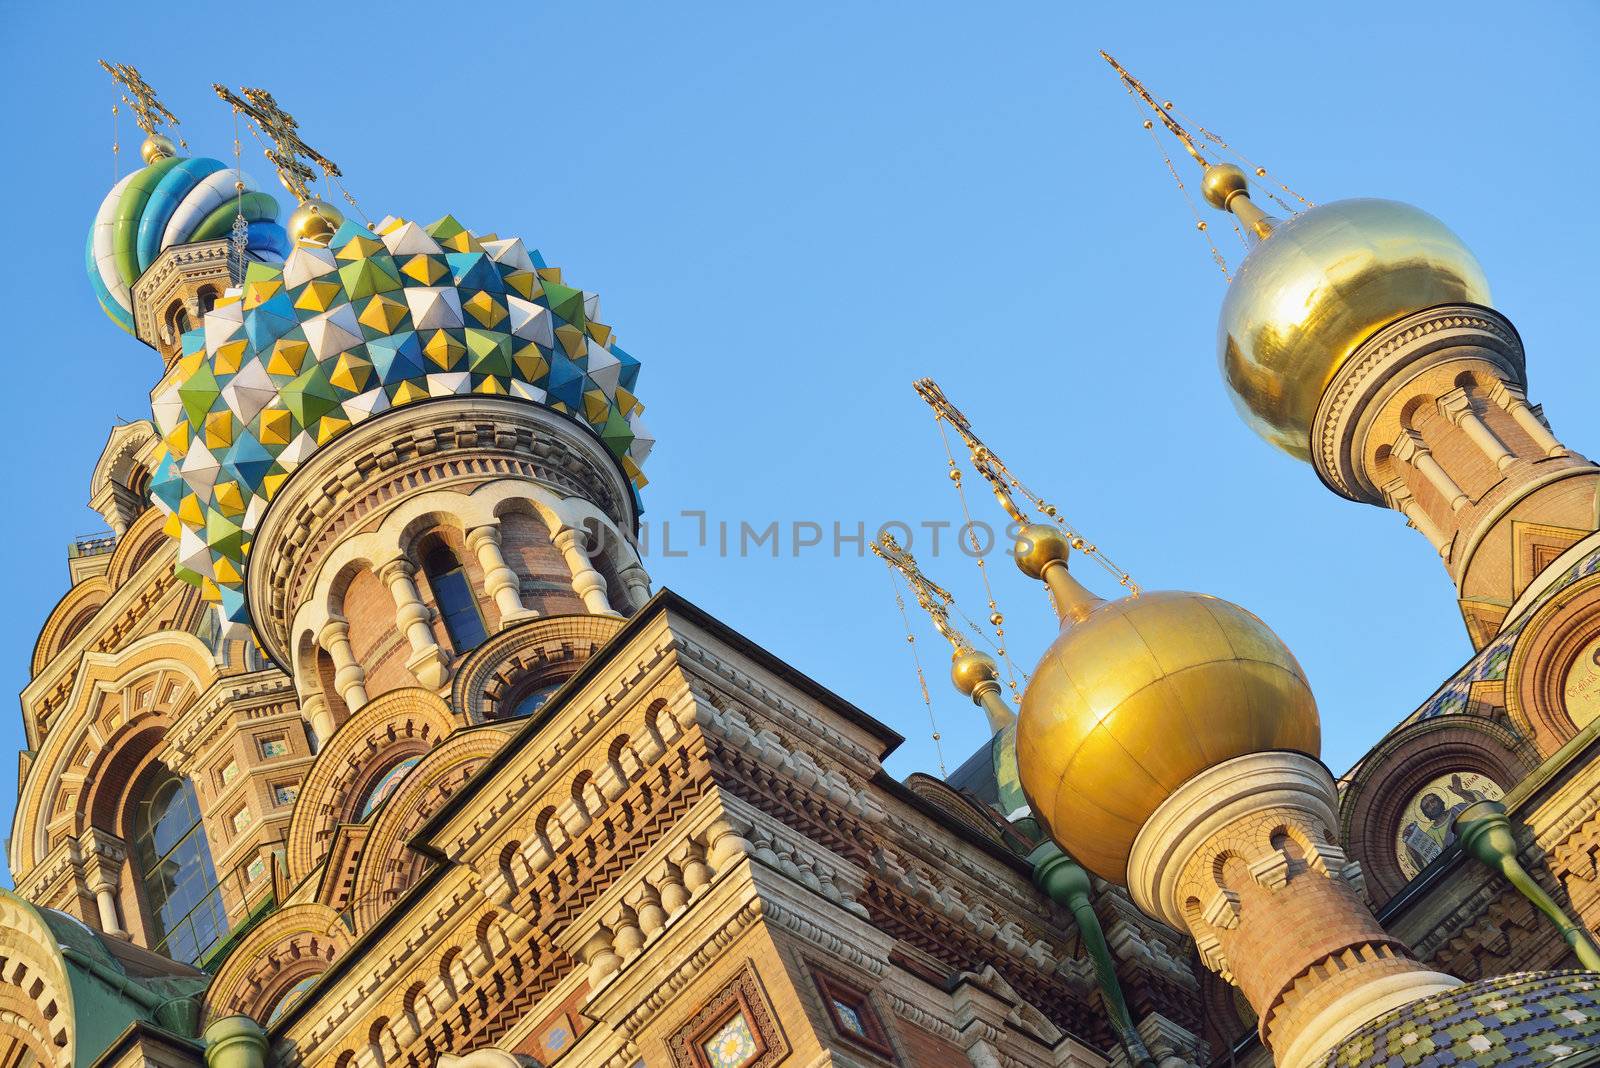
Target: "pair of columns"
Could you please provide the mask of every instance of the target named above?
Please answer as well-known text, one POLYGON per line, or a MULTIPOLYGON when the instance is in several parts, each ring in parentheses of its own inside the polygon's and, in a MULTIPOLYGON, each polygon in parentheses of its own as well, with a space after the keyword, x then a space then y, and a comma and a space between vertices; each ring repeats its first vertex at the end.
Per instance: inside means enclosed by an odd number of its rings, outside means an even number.
MULTIPOLYGON (((1439 412, 1454 424, 1500 472, 1520 459, 1482 419, 1465 388, 1458 388, 1440 397, 1436 403, 1439 412)), ((1392 448, 1392 457, 1421 475, 1447 503, 1454 514, 1472 502, 1470 497, 1438 460, 1416 431, 1404 429, 1392 448)), ((1552 434, 1520 388, 1500 381, 1490 391, 1490 400, 1505 411, 1532 440, 1545 458, 1571 455, 1552 434)), ((1391 507, 1401 511, 1443 555, 1448 549, 1448 536, 1417 503, 1404 477, 1382 487, 1391 507)))
MULTIPOLYGON (((388 587, 396 607, 395 624, 413 648, 406 665, 425 688, 440 689, 450 678, 449 659, 431 630, 435 612, 423 601, 416 580, 417 565, 400 555, 379 565, 376 574, 388 587)), ((538 615, 522 603, 519 578, 506 559, 497 521, 473 528, 466 533, 466 548, 473 554, 484 577, 485 591, 495 602, 502 626, 538 615)), ((351 713, 368 702, 365 671, 351 649, 348 620, 333 616, 317 635, 318 644, 329 654, 335 669, 334 687, 351 713)), ((618 615, 610 606, 607 580, 594 566, 586 549, 586 537, 580 529, 568 526, 558 531, 552 540, 571 570, 573 588, 591 614, 618 615)), ((319 739, 326 739, 335 727, 325 697, 315 693, 305 702, 304 711, 319 739)), ((639 607, 649 596, 648 577, 636 561, 623 570, 622 577, 632 607, 639 607)))

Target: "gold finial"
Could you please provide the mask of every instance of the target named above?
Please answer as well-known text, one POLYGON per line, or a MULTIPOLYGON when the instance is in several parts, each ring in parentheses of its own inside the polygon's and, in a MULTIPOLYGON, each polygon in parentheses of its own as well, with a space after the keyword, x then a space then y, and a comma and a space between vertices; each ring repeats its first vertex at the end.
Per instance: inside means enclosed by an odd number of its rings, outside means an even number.
POLYGON ((175 128, 180 125, 179 119, 158 99, 154 90, 142 77, 136 68, 128 64, 112 64, 101 58, 98 63, 128 94, 126 99, 135 116, 136 123, 147 136, 141 147, 141 156, 147 165, 159 159, 175 155, 177 150, 170 137, 158 132, 158 127, 165 124, 175 128))
POLYGON ((297 122, 292 115, 282 109, 268 91, 258 88, 241 87, 241 97, 222 85, 214 83, 213 88, 222 99, 247 116, 272 140, 274 147, 266 150, 267 157, 274 166, 283 185, 302 203, 315 200, 307 185, 317 175, 303 160, 314 162, 326 177, 340 177, 342 172, 331 160, 304 142, 298 132, 297 122))
MULTIPOLYGON (((1202 192, 1207 202, 1217 209, 1234 214, 1256 238, 1266 238, 1271 232, 1276 221, 1250 200, 1248 177, 1242 169, 1230 163, 1211 161, 1206 158, 1195 139, 1173 113, 1176 109, 1170 101, 1158 102, 1141 82, 1108 53, 1101 49, 1100 54, 1117 73, 1127 89, 1146 104, 1203 170, 1202 192)), ((1227 144, 1209 131, 1197 126, 1204 137, 1225 149, 1227 144)), ((1257 176, 1266 176, 1265 168, 1256 167, 1257 176)), ((1203 221, 1197 221, 1200 231, 1208 229, 1203 221)), ((1213 255, 1220 261, 1220 255, 1213 246, 1213 255)), ((1177 179, 1181 190, 1183 182, 1177 179)))
POLYGON ((931 580, 923 573, 912 555, 888 532, 880 532, 878 539, 871 546, 873 553, 904 577, 921 607, 927 612, 936 629, 952 646, 951 679, 956 688, 984 709, 992 730, 997 732, 1015 722, 1015 714, 1002 699, 998 665, 992 657, 972 647, 949 620, 955 599, 946 589, 931 580))

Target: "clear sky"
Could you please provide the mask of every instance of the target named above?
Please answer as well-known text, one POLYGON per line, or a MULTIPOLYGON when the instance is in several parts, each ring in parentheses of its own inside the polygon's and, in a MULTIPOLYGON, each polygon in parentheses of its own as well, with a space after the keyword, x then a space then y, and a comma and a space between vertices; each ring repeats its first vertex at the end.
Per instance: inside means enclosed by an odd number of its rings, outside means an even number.
MULTIPOLYGON (((210 82, 267 86, 300 121, 304 137, 340 163, 365 212, 431 220, 449 211, 474 230, 520 235, 601 301, 622 345, 645 363, 639 390, 660 443, 648 466, 652 575, 908 736, 889 766, 896 775, 938 770, 902 627, 882 565, 849 542, 835 555, 831 528, 961 521, 936 428, 909 383, 934 375, 1001 455, 1147 586, 1221 594, 1259 613, 1299 655, 1322 705, 1326 762, 1340 773, 1470 655, 1445 571, 1430 547, 1395 514, 1336 499, 1307 467, 1260 443, 1234 416, 1217 375, 1214 334, 1223 281, 1116 79, 1095 54, 1101 47, 1315 201, 1370 194, 1412 201, 1442 218, 1476 250, 1528 349, 1532 396, 1573 448, 1599 450, 1592 310, 1597 274, 1594 186, 1597 10, 1590 4, 1485 4, 1122 5, 1065 3, 419 4, 300 4, 269 20, 218 5, 4 5, 0 48, 9 240, 3 268, 11 457, 3 468, 9 575, 0 639, 0 691, 20 691, 40 624, 67 586, 66 543, 104 525, 85 505, 90 471, 115 420, 145 417, 159 361, 100 314, 83 274, 83 236, 113 176, 111 86, 96 57, 135 63, 176 113, 195 152, 231 157, 231 120, 210 82), (738 555, 738 524, 781 524, 780 554, 738 555), (695 545, 688 510, 733 525, 730 555, 695 545), (822 525, 823 545, 794 551, 794 523, 822 525)), ((991 568, 1019 662, 1032 665, 1055 631, 1044 595, 998 557, 991 568)), ((917 624, 950 769, 986 735, 982 716, 949 688, 934 634, 917 624)), ((988 615, 976 571, 945 534, 936 557, 923 527, 912 548, 976 619, 988 615)), ((16 712, 0 716, 0 749, 23 744, 16 712)), ((16 763, 0 761, 7 830, 16 763)), ((123 117, 124 169, 140 138, 123 117)), ((270 177, 248 140, 245 169, 270 177)))

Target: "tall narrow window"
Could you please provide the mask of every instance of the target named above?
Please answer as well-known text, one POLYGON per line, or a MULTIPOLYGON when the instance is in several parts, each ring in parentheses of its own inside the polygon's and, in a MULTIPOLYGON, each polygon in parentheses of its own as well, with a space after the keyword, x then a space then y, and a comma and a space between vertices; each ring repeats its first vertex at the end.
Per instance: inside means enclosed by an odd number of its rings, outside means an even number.
POLYGON ((193 783, 157 764, 149 772, 134 814, 133 855, 147 909, 147 923, 152 946, 158 952, 182 963, 196 963, 227 934, 228 923, 193 783))
POLYGON ((467 652, 486 640, 487 635, 466 573, 452 551, 444 544, 435 544, 424 557, 424 570, 453 648, 458 653, 467 652))

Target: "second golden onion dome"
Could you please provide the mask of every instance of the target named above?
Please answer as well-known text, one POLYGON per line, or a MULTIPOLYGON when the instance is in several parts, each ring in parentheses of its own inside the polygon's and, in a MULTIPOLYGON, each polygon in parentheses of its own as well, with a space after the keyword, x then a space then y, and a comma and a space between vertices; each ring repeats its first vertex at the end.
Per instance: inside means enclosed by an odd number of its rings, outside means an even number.
POLYGON ((1307 680, 1291 652, 1261 620, 1230 602, 1204 595, 1180 592, 1154 592, 1097 605, 1081 621, 1070 623, 1043 656, 1022 698, 1016 741, 1020 778, 1032 809, 1060 845, 1096 874, 1125 885, 1129 853, 1141 828, 1163 801, 1193 776, 1234 757, 1275 749, 1320 755, 1320 722, 1307 680))
POLYGON ((1351 199, 1318 206, 1273 225, 1270 234, 1243 260, 1228 289, 1219 324, 1220 363, 1226 382, 1239 413, 1263 438, 1303 460, 1309 457, 1311 424, 1325 388, 1352 353, 1375 332, 1404 316, 1446 303, 1490 304, 1489 285, 1475 256, 1441 221, 1411 205, 1383 199, 1351 199))

